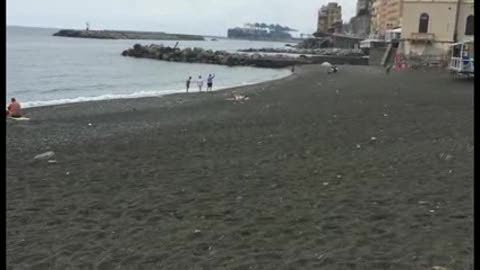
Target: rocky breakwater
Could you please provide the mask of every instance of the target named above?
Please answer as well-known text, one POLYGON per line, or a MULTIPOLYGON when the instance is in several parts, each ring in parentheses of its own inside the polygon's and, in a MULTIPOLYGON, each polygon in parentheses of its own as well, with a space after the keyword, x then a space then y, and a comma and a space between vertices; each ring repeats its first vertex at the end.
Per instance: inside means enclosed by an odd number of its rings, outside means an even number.
POLYGON ((204 40, 203 36, 190 35, 180 34, 175 34, 160 32, 129 31, 97 30, 75 30, 63 29, 53 34, 53 36, 80 38, 108 39, 139 39, 162 40, 204 40))
POLYGON ((318 64, 319 63, 328 62, 332 64, 340 65, 344 64, 351 65, 368 65, 368 57, 361 50, 357 49, 350 49, 328 48, 304 49, 300 49, 296 48, 294 49, 272 48, 265 48, 261 49, 252 49, 240 50, 241 52, 248 53, 263 53, 276 54, 280 53, 287 54, 294 54, 299 55, 299 59, 308 59, 309 62, 318 64))
POLYGON ((328 48, 317 48, 313 49, 299 48, 289 48, 291 49, 283 48, 265 48, 255 49, 251 48, 249 49, 243 49, 238 52, 246 52, 250 53, 254 52, 269 53, 282 53, 293 54, 316 55, 320 55, 343 56, 363 56, 365 55, 362 50, 358 49, 350 49, 328 48))
POLYGON ((205 50, 201 48, 186 48, 184 49, 168 47, 153 44, 144 46, 136 43, 133 47, 122 52, 122 56, 127 56, 141 58, 147 58, 174 62, 197 63, 216 64, 230 66, 247 66, 273 68, 282 68, 302 64, 308 64, 312 62, 307 57, 303 58, 298 58, 281 55, 269 55, 253 54, 229 53, 225 51, 219 51, 205 50))

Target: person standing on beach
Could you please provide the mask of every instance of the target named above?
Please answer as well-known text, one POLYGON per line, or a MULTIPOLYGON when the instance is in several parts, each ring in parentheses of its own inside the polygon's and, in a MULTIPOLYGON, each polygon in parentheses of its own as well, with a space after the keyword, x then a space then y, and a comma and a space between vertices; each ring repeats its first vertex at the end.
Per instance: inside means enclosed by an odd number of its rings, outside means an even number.
POLYGON ((387 66, 386 69, 386 74, 388 75, 390 72, 393 65, 391 64, 387 66))
POLYGON ((207 91, 210 91, 208 90, 212 91, 213 83, 213 79, 215 78, 215 74, 211 75, 213 74, 209 74, 208 78, 207 79, 207 91))
POLYGON ((190 86, 190 82, 191 84, 192 77, 191 76, 187 79, 186 84, 186 92, 188 93, 190 86))
POLYGON ((198 87, 200 92, 202 91, 202 89, 204 82, 201 75, 198 77, 197 84, 198 87))

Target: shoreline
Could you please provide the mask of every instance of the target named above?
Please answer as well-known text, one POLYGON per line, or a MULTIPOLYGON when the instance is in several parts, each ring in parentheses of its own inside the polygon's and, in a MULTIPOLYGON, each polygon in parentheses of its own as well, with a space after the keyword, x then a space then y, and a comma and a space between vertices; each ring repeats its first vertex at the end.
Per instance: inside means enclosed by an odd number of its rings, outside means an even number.
POLYGON ((13 121, 6 126, 6 268, 25 269, 191 269, 431 269, 435 266, 451 269, 461 269, 473 267, 474 105, 474 87, 471 81, 452 80, 447 71, 391 72, 388 76, 382 68, 363 66, 342 66, 335 75, 328 75, 320 65, 299 66, 294 74, 284 79, 209 93, 175 94, 157 98, 112 100, 34 108, 29 111, 30 121, 13 121), (37 155, 53 150, 55 162, 33 159, 37 155), (249 96, 248 100, 232 101, 233 94, 249 96))
MULTIPOLYGON (((31 106, 24 107, 23 110, 26 112, 33 109, 40 108, 47 108, 56 106, 71 105, 95 102, 109 101, 138 99, 151 98, 157 98, 166 97, 179 94, 181 95, 196 94, 201 94, 193 83, 189 93, 186 93, 184 88, 183 93, 181 90, 161 91, 150 91, 151 92, 168 92, 162 95, 161 93, 143 96, 139 96, 135 97, 139 92, 128 94, 122 95, 126 97, 103 98, 101 97, 108 96, 113 96, 111 95, 107 95, 92 97, 85 97, 85 99, 92 99, 90 100, 76 101, 43 105, 31 106), (134 97, 127 97, 132 96, 134 97)), ((229 86, 221 87, 217 89, 211 92, 227 91, 232 89, 236 89, 244 87, 248 87, 283 80, 289 78, 295 74, 290 72, 290 73, 280 77, 264 81, 254 82, 233 86, 229 86)), ((34 103, 45 102, 55 102, 56 100, 50 101, 28 101, 24 104, 34 103)), ((204 89, 201 93, 207 92, 204 89)), ((149 91, 146 91, 142 93, 149 92, 149 91)))

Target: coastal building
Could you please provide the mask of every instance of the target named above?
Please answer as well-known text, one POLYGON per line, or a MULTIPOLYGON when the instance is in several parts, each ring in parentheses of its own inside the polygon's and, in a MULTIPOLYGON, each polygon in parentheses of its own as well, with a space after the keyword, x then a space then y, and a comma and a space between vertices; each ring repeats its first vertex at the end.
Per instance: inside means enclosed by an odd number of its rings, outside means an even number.
POLYGON ((384 31, 388 29, 393 29, 401 27, 402 23, 402 6, 403 0, 388 0, 386 1, 384 0, 382 11, 383 12, 382 16, 383 20, 381 23, 381 29, 384 31))
POLYGON ((367 13, 362 15, 356 16, 351 19, 350 23, 352 31, 352 34, 357 37, 367 38, 369 36, 370 30, 370 24, 371 22, 370 17, 367 13))
POLYGON ((436 62, 445 60, 449 48, 452 43, 474 39, 474 0, 403 0, 402 11, 403 17, 401 38, 399 47, 399 51, 407 58, 419 56, 425 61, 436 62))
POLYGON ((322 33, 337 33, 341 31, 342 27, 342 13, 341 6, 334 2, 331 2, 326 5, 322 6, 318 13, 318 17, 317 32, 322 33))
POLYGON ((366 10, 368 10, 369 6, 369 2, 371 1, 367 0, 357 0, 356 13, 357 15, 363 11, 366 10))
POLYGON ((358 37, 367 38, 370 32, 371 16, 371 6, 369 0, 357 0, 357 11, 356 16, 352 17, 350 21, 351 28, 351 32, 354 36, 358 37))
POLYGON ((385 35, 385 30, 400 28, 402 23, 402 14, 403 10, 402 8, 403 0, 373 0, 371 4, 371 27, 370 32, 381 37, 385 35))
POLYGON ((379 16, 380 12, 379 14, 380 5, 382 1, 380 0, 372 0, 371 5, 371 13, 370 32, 371 36, 374 38, 378 35, 379 23, 380 18, 379 16))

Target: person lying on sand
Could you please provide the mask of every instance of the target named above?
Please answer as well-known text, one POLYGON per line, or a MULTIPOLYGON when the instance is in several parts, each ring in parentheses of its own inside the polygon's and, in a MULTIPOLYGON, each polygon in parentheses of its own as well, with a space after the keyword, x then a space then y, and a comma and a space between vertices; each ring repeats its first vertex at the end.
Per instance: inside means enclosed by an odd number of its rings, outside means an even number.
POLYGON ((22 115, 21 106, 19 102, 18 103, 14 97, 13 99, 12 97, 11 102, 7 109, 7 116, 9 117, 18 118, 22 117, 22 115))

